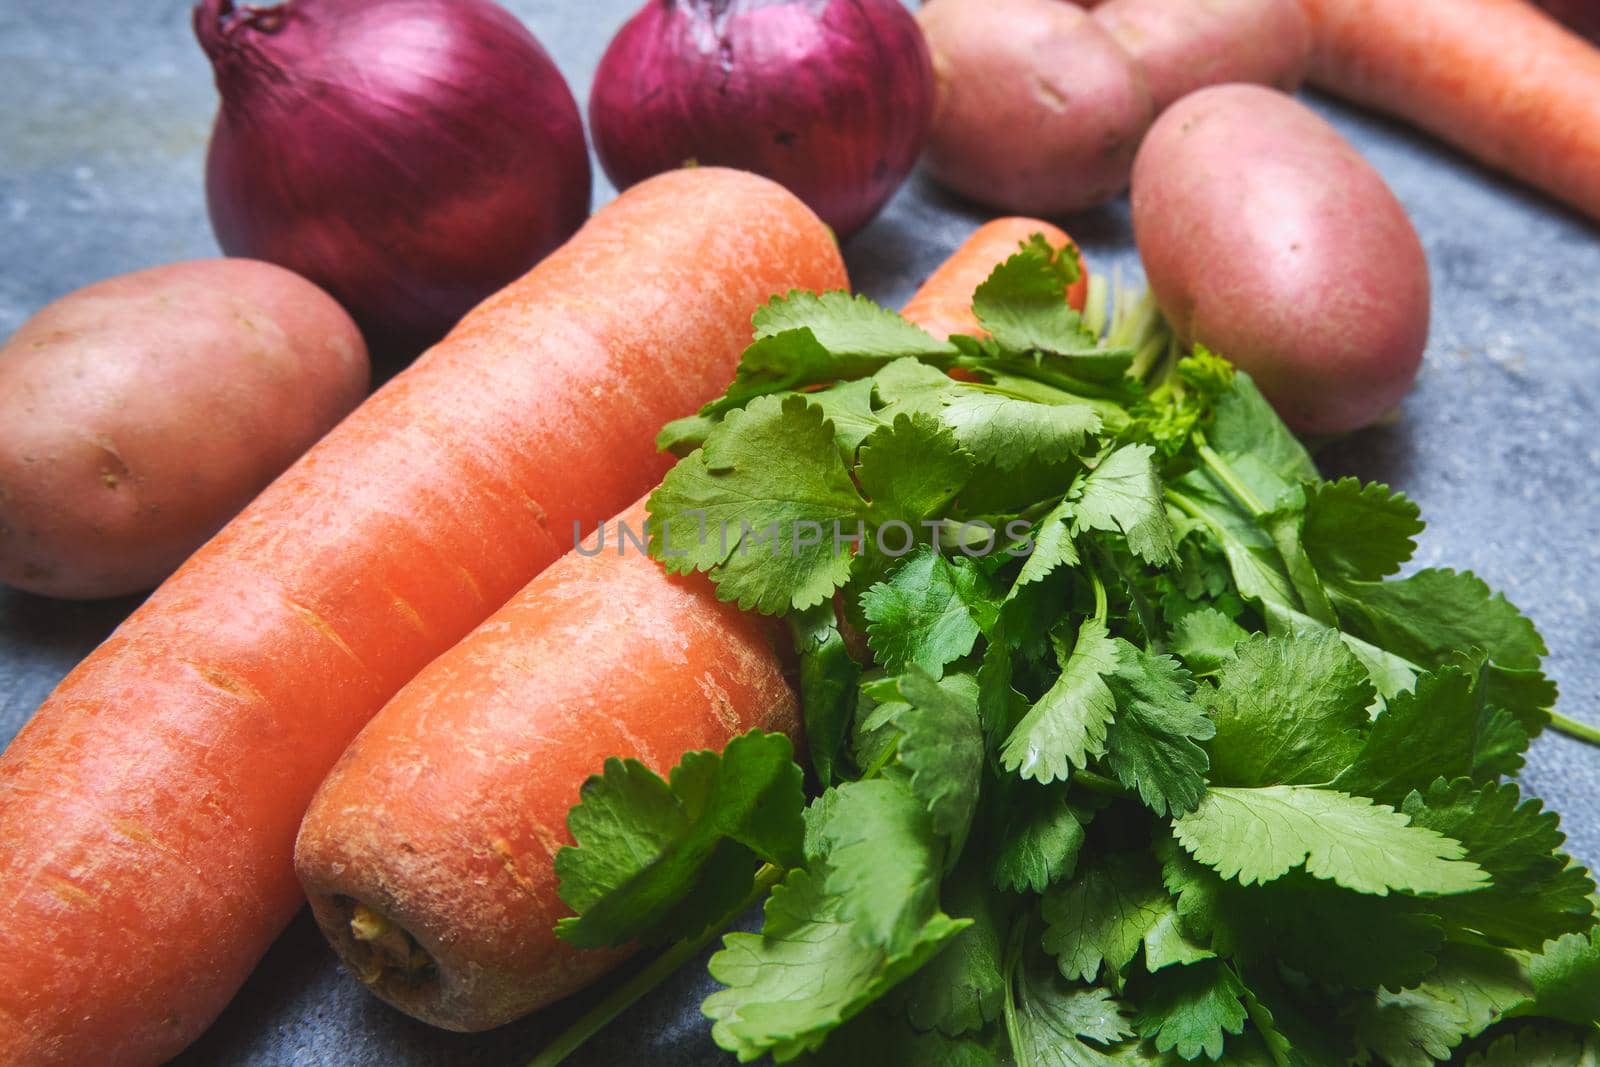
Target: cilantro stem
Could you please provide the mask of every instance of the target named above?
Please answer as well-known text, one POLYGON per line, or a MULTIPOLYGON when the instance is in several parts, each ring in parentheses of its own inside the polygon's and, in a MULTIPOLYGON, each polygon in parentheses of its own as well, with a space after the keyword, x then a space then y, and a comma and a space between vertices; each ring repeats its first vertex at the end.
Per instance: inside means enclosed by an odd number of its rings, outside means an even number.
POLYGON ((1131 795, 1131 790, 1115 780, 1095 772, 1084 769, 1074 771, 1069 779, 1072 784, 1080 785, 1089 790, 1104 795, 1121 798, 1131 795))
POLYGON ((1265 516, 1269 510, 1243 482, 1221 456, 1210 447, 1203 434, 1197 431, 1193 436, 1198 453, 1208 468, 1249 512, 1253 518, 1259 519, 1265 516))
POLYGON ((1019 1067, 1029 1067, 1024 1058, 1027 1047, 1018 1028, 1018 1015, 1015 989, 1016 983, 1016 972, 1021 962, 1021 958, 1029 923, 1029 917, 1025 915, 1014 921, 1008 937, 1002 964, 1005 986, 1003 1014, 1007 1038, 1014 1058, 1019 1067))
POLYGON ((1197 451, 1209 470, 1250 513, 1272 540, 1285 567, 1285 574, 1300 599, 1306 614, 1324 626, 1338 628, 1336 613, 1299 538, 1298 528, 1288 528, 1281 522, 1272 521, 1271 512, 1239 477, 1227 462, 1209 446, 1203 434, 1197 431, 1192 435, 1197 451))
POLYGON ((1549 713, 1552 728, 1572 738, 1594 745, 1600 746, 1600 727, 1574 719, 1551 709, 1549 713))
POLYGON ((877 777, 897 755, 901 736, 896 736, 875 759, 871 765, 865 769, 861 775, 859 780, 869 780, 877 777))
POLYGON ((1101 623, 1105 623, 1108 616, 1108 598, 1106 588, 1097 571, 1090 569, 1089 573, 1091 579, 1095 603, 1094 618, 1101 623))
POLYGON ((530 1061, 526 1067, 556 1067, 618 1016, 701 952, 710 942, 719 937, 738 916, 759 901, 788 873, 787 869, 766 863, 757 871, 751 890, 741 902, 698 936, 677 942, 624 982, 562 1032, 530 1061))

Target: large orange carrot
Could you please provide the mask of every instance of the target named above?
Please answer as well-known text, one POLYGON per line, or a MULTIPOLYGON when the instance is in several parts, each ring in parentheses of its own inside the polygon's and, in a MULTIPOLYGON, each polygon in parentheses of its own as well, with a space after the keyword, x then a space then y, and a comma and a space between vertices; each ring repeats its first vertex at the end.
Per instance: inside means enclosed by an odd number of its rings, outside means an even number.
MULTIPOLYGON (((1066 232, 1046 222, 1024 217, 1002 217, 984 223, 932 274, 906 304, 903 310, 904 316, 942 338, 954 333, 980 333, 979 325, 971 310, 972 294, 998 263, 1002 262, 1033 234, 1042 234, 1053 247, 1076 247, 1066 232)), ((1087 272, 1082 272, 1065 294, 1073 308, 1082 309, 1086 298, 1087 272)))
POLYGON ((0 1064, 143 1065, 170 1058, 213 1019, 303 899, 292 869, 293 836, 315 788, 357 731, 411 676, 470 630, 571 543, 573 526, 611 515, 656 481, 664 468, 651 443, 663 418, 689 412, 724 385, 749 334, 750 311, 774 291, 836 288, 846 281, 836 246, 818 219, 778 185, 744 173, 705 168, 664 175, 629 190, 532 272, 472 312, 453 333, 348 418, 189 561, 59 686, 0 759, 0 1064))
POLYGON ((1509 173, 1600 220, 1600 50, 1524 0, 1301 0, 1312 20, 1315 43, 1311 76, 1314 83, 1364 105, 1402 117, 1490 165, 1509 173))
MULTIPOLYGON (((794 730, 795 702, 758 620, 718 601, 704 577, 674 578, 630 544, 621 558, 610 541, 601 556, 570 555, 532 581, 479 629, 412 680, 360 735, 318 793, 301 828, 295 861, 318 921, 336 949, 378 995, 420 1019, 452 1029, 477 1030, 499 1025, 569 994, 614 964, 620 953, 576 950, 553 936, 553 923, 567 911, 557 895, 554 854, 571 840, 565 820, 582 784, 610 756, 635 757, 662 775, 690 748, 721 748, 733 735, 754 727, 794 730)), ((954 310, 1029 233, 1044 232, 1059 246, 1068 237, 1042 221, 1010 220, 981 228, 907 305, 907 315, 937 333, 965 327, 954 310)), ((624 517, 638 531, 643 511, 637 507, 624 517)))

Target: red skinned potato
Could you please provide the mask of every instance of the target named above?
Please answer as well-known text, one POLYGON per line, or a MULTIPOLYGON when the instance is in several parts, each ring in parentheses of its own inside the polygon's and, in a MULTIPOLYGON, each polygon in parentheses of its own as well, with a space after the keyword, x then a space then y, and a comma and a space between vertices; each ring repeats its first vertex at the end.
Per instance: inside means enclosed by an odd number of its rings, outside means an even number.
POLYGON ((927 34, 938 89, 933 126, 923 162, 938 181, 975 200, 1014 213, 1052 215, 1088 209, 1110 200, 1126 188, 1134 154, 1155 113, 1141 70, 1103 26, 1079 6, 1057 0, 930 0, 916 16, 927 34))
POLYGON ((299 276, 277 266, 247 259, 212 259, 161 266, 108 279, 67 295, 38 311, 0 349, 0 582, 49 597, 94 598, 138 592, 155 586, 364 397, 370 377, 366 348, 353 321, 330 296, 299 276))
POLYGON ((1306 77, 1312 44, 1310 24, 1298 0, 1110 0, 1095 7, 1094 16, 1143 68, 1157 114, 1199 87, 1234 82, 1253 82, 1293 92, 1306 77))
POLYGON ((1303 434, 1339 433, 1370 424, 1398 404, 1417 374, 1428 333, 1430 296, 1426 256, 1405 211, 1376 171, 1326 122, 1292 97, 1259 86, 1227 85, 1200 90, 1177 103, 1156 122, 1138 155, 1133 172, 1132 215, 1136 241, 1156 301, 1182 338, 1203 343, 1248 371, 1288 424, 1303 434))

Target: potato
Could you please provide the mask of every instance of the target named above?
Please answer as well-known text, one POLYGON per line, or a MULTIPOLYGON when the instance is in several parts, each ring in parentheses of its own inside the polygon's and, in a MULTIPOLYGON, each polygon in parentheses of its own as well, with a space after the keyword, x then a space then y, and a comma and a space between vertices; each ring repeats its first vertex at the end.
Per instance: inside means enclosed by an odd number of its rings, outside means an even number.
POLYGON ((1095 8, 1094 18, 1107 28, 1134 60, 1142 66, 1158 114, 1189 93, 1205 86, 1234 82, 1251 82, 1293 91, 1306 77, 1312 42, 1310 24, 1298 0, 1108 0, 1095 8))
POLYGON ((1290 96, 1258 86, 1232 85, 1203 89, 1181 100, 1158 119, 1137 155, 1132 182, 1132 216, 1136 241, 1155 299, 1182 338, 1202 342, 1249 372, 1291 428, 1307 433, 1342 433, 1370 423, 1397 405, 1417 373, 1428 333, 1430 304, 1429 273, 1423 248, 1402 206, 1375 170, 1325 121, 1290 96))
POLYGON ((934 178, 960 193, 1006 211, 1027 214, 1059 214, 1093 207, 1112 199, 1126 187, 1134 153, 1155 112, 1141 71, 1105 29, 1080 7, 1057 0, 931 0, 917 13, 932 52, 938 92, 934 121, 924 160, 934 178))
POLYGON ((0 350, 0 582, 39 594, 72 598, 104 597, 144 590, 154 586, 365 396, 370 374, 366 349, 354 323, 332 298, 301 277, 277 266, 239 258, 178 263, 116 277, 71 293, 40 310, 0 350))

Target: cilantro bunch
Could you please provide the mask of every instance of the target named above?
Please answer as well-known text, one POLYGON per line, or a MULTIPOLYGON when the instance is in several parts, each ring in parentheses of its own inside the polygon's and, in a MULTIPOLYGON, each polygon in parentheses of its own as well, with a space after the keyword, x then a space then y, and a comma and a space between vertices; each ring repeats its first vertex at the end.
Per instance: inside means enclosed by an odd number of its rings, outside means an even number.
POLYGON ((1422 527, 1416 505, 1382 485, 1325 481, 1246 376, 1206 351, 1182 352, 1150 305, 1094 287, 1086 317, 1060 299, 1078 266, 1037 238, 997 269, 973 297, 986 336, 940 340, 859 297, 793 294, 758 311, 753 342, 727 395, 661 435, 683 457, 650 500, 653 552, 670 570, 707 572, 721 597, 788 620, 795 635, 813 795, 787 738, 753 731, 719 753, 692 752, 663 780, 635 761, 612 760, 586 787, 568 822, 577 844, 557 856, 563 898, 577 912, 557 932, 575 945, 674 944, 540 1063, 547 1063, 764 898, 762 930, 727 934, 709 969, 722 988, 703 1004, 716 1042, 743 1061, 1047 1067, 1213 1062, 1271 1067, 1592 1064, 1600 1057, 1600 947, 1591 877, 1562 853, 1557 818, 1511 783, 1531 738, 1552 720, 1555 688, 1539 669, 1546 648, 1530 621, 1471 574, 1428 568, 1397 578, 1422 527))

